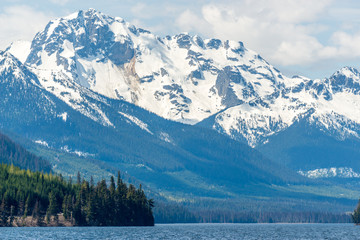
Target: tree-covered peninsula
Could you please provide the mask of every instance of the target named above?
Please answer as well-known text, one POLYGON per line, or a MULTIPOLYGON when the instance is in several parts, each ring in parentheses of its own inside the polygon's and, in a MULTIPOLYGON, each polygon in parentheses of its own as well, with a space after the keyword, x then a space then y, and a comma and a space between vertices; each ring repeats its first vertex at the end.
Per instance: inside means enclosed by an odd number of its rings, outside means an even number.
POLYGON ((147 199, 141 186, 137 189, 131 184, 128 186, 122 181, 119 171, 116 184, 113 175, 108 185, 104 179, 96 184, 94 184, 93 180, 87 181, 78 177, 76 183, 64 179, 61 175, 45 174, 28 170, 23 170, 12 165, 0 164, 0 226, 154 226, 154 219, 152 211, 153 205, 153 199, 147 199))

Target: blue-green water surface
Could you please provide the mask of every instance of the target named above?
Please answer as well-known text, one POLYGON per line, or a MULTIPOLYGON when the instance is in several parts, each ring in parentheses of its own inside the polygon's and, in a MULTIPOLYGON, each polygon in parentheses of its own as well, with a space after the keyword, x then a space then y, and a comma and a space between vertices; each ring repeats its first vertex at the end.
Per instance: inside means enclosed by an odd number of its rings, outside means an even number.
POLYGON ((360 227, 352 224, 165 224, 152 227, 73 227, 63 228, 59 227, 37 228, 28 227, 20 228, 0 228, 0 239, 67 239, 65 240, 79 239, 173 239, 179 240, 186 239, 244 239, 248 240, 267 239, 307 239, 311 240, 332 239, 352 240, 356 239, 360 239, 360 227))

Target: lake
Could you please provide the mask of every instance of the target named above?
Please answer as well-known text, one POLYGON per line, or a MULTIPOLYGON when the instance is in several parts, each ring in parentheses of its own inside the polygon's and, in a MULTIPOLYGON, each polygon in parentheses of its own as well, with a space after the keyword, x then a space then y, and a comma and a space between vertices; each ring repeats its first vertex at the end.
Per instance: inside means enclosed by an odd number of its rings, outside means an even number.
POLYGON ((69 240, 74 239, 174 239, 178 240, 193 239, 248 239, 252 240, 263 239, 337 239, 350 239, 348 240, 360 239, 360 227, 352 224, 160 224, 153 227, 73 227, 63 228, 59 227, 47 228, 0 228, 0 239, 65 239, 69 240))

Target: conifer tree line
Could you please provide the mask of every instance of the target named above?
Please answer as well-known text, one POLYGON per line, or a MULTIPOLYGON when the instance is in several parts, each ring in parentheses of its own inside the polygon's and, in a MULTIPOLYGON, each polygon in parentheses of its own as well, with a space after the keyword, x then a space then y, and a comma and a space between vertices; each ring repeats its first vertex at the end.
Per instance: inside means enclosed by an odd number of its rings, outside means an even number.
POLYGON ((360 199, 356 207, 356 208, 353 213, 352 215, 352 219, 355 224, 358 225, 360 224, 360 199))
POLYGON ((37 221, 37 226, 45 225, 48 220, 58 221, 58 217, 61 216, 72 225, 83 226, 154 226, 154 219, 152 211, 154 204, 153 199, 147 199, 141 186, 137 189, 131 184, 128 186, 123 182, 118 171, 117 183, 112 175, 108 186, 104 179, 95 184, 92 178, 89 182, 81 178, 79 172, 76 183, 72 183, 71 178, 68 182, 61 175, 45 174, 28 170, 23 170, 12 165, 0 164, 0 226, 11 226, 15 218, 22 218, 31 217, 37 221))

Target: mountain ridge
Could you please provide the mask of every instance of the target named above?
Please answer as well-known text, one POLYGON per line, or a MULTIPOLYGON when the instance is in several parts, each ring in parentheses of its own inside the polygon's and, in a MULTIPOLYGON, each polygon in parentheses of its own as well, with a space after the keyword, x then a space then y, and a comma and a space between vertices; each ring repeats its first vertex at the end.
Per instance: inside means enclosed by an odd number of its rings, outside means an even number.
MULTIPOLYGON (((111 125, 105 115, 94 106, 86 106, 98 113, 96 117, 84 109, 82 99, 82 92, 88 89, 113 99, 121 99, 137 105, 165 118, 189 124, 197 124, 215 114, 214 121, 207 126, 254 147, 266 143, 271 135, 285 130, 304 114, 314 108, 313 123, 317 119, 318 125, 326 131, 332 131, 339 135, 358 135, 357 131, 346 127, 347 122, 352 122, 357 125, 360 118, 360 112, 356 112, 356 116, 341 106, 343 98, 351 105, 356 105, 357 92, 348 89, 358 89, 359 72, 352 67, 344 67, 328 78, 311 80, 305 77, 295 76, 289 79, 256 53, 244 47, 243 42, 225 41, 214 39, 203 39, 197 35, 193 36, 184 33, 161 38, 126 22, 121 18, 114 18, 92 9, 86 11, 79 11, 68 16, 51 21, 33 40, 30 53, 24 64, 31 67, 38 76, 42 86, 76 109, 82 109, 84 114, 107 125, 111 125), (345 123, 331 122, 333 113, 344 119, 345 123)), ((14 48, 8 47, 9 51, 15 53, 14 48)))
MULTIPOLYGON (((161 38, 144 29, 137 28, 121 18, 111 17, 93 9, 77 12, 65 17, 50 21, 44 29, 36 35, 29 50, 20 51, 17 49, 26 49, 29 44, 21 42, 11 45, 7 51, 16 55, 21 59, 25 59, 24 53, 30 52, 24 63, 38 78, 39 84, 47 91, 63 101, 76 111, 105 126, 115 127, 103 109, 104 105, 110 105, 106 98, 124 100, 154 113, 164 118, 184 123, 213 129, 236 140, 247 144, 253 148, 261 149, 278 134, 287 130, 306 116, 309 127, 314 126, 340 142, 350 137, 360 138, 360 111, 357 103, 360 99, 360 74, 355 68, 343 67, 328 78, 314 80, 300 76, 286 77, 258 54, 246 48, 242 42, 202 39, 199 35, 191 36, 185 33, 161 38)), ((135 121, 143 127, 146 121, 129 117, 128 121, 135 121)), ((322 165, 317 168, 334 167, 322 165)), ((312 169, 294 169, 298 170, 314 170, 312 169)))

